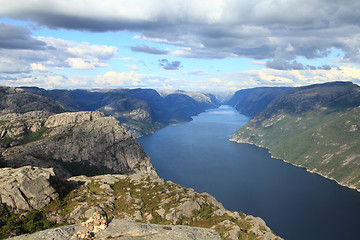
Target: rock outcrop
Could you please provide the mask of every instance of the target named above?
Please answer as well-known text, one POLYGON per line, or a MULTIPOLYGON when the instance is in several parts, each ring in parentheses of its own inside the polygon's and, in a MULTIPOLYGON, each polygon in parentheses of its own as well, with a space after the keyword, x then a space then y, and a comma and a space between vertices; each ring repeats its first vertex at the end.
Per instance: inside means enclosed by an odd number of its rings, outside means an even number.
POLYGON ((19 167, 28 165, 42 167, 53 167, 58 176, 63 178, 79 174, 94 175, 104 173, 123 173, 136 171, 143 172, 149 172, 156 174, 152 166, 150 159, 143 150, 142 148, 116 119, 112 117, 105 117, 103 113, 97 112, 68 112, 49 116, 38 112, 29 112, 24 114, 14 114, 6 116, 1 123, 0 128, 2 135, 2 151, 3 165, 13 167, 19 167), (41 115, 41 118, 30 118, 30 116, 41 115))
POLYGON ((5 204, 13 209, 13 211, 18 212, 21 210, 25 210, 40 209, 48 204, 53 200, 58 199, 58 194, 52 186, 51 183, 51 178, 55 175, 52 169, 44 169, 27 166, 15 169, 11 168, 0 168, 0 204, 5 204))
POLYGON ((136 173, 138 174, 124 175, 119 174, 92 176, 94 177, 78 176, 71 177, 67 181, 72 184, 76 184, 76 186, 68 195, 60 207, 57 202, 51 203, 44 209, 49 219, 60 222, 64 222, 80 223, 91 217, 94 212, 98 212, 106 216, 110 219, 121 219, 155 224, 178 225, 186 225, 210 228, 218 232, 223 239, 238 239, 239 235, 245 239, 251 235, 270 240, 281 239, 274 234, 262 219, 236 212, 226 210, 220 202, 210 195, 206 193, 198 193, 190 188, 185 188, 170 181, 165 182, 164 180, 154 175, 145 173, 136 173))
MULTIPOLYGON (((178 226, 160 225, 143 223, 139 223, 131 221, 121 220, 112 220, 107 228, 96 234, 96 239, 151 239, 174 240, 221 240, 220 236, 215 231, 208 229, 185 226, 178 226)), ((67 226, 43 231, 32 234, 23 235, 12 238, 14 240, 42 240, 40 239, 49 240, 69 240, 77 231, 86 231, 86 228, 80 224, 74 224, 76 225, 67 226)))
MULTIPOLYGON (((55 173, 50 169, 42 169, 34 167, 23 167, 17 169, 3 168, 0 173, 0 187, 1 205, 11 209, 16 212, 22 211, 17 216, 44 222, 43 219, 27 217, 28 214, 36 217, 34 210, 40 210, 42 217, 51 222, 53 226, 56 222, 60 224, 69 223, 74 225, 23 236, 16 237, 15 239, 68 239, 72 236, 93 236, 96 232, 96 239, 119 238, 124 237, 130 238, 141 237, 145 239, 217 239, 221 238, 235 240, 239 238, 244 239, 251 237, 270 240, 281 239, 272 232, 262 219, 236 212, 228 211, 213 197, 206 193, 198 193, 192 189, 183 187, 170 181, 166 182, 156 175, 149 173, 139 173, 127 175, 117 174, 100 175, 91 177, 83 176, 75 176, 62 183, 63 191, 60 196, 53 188, 51 178, 55 173), (86 231, 79 224, 86 221, 83 225, 92 227, 86 231), (196 227, 202 228, 191 228, 187 226, 196 227)), ((22 226, 10 226, 5 230, 11 234, 22 226)), ((36 226, 36 222, 32 222, 32 226, 36 226)), ((47 225, 42 225, 44 230, 47 225)))

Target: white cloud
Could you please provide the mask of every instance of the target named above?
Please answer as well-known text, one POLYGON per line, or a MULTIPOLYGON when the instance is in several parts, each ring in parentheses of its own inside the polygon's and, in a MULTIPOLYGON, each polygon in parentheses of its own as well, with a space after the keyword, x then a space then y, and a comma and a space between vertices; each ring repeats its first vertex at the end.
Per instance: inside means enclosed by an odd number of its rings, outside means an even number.
POLYGON ((36 86, 46 88, 68 88, 72 89, 77 88, 115 88, 119 87, 134 88, 176 89, 195 90, 224 90, 222 91, 235 90, 264 86, 274 87, 275 86, 301 86, 332 81, 351 81, 360 85, 360 69, 349 66, 343 66, 329 70, 318 69, 314 70, 280 70, 272 69, 252 70, 234 73, 222 74, 206 74, 202 80, 190 80, 182 78, 165 77, 152 74, 142 74, 134 71, 126 72, 115 72, 111 71, 101 75, 94 76, 75 76, 67 77, 58 74, 41 72, 37 73, 19 74, 0 74, 1 83, 4 85, 15 86, 36 86))
POLYGON ((66 63, 73 69, 90 70, 95 70, 95 65, 90 62, 85 61, 84 59, 78 58, 69 58, 65 60, 65 64, 66 63))
MULTIPOLYGON (((61 39, 49 37, 36 37, 38 38, 33 38, 36 43, 40 42, 44 47, 40 48, 38 47, 23 49, 19 47, 17 48, 0 48, 0 73, 23 73, 33 71, 49 71, 49 68, 62 69, 69 67, 73 69, 94 70, 99 67, 110 67, 107 63, 107 61, 118 54, 118 50, 115 46, 99 45, 92 45, 86 42, 77 43, 77 42, 61 39)), ((16 29, 17 26, 21 31, 26 33, 28 39, 30 34, 24 31, 24 27, 20 26, 11 25, 11 29, 16 29)), ((11 42, 11 39, 7 39, 6 42, 11 42)), ((6 35, 1 37, 5 39, 6 35)))
POLYGON ((72 55, 80 57, 87 56, 91 56, 95 57, 99 59, 104 59, 104 60, 108 59, 117 55, 117 48, 113 46, 97 45, 91 45, 87 42, 83 42, 83 43, 73 45, 73 46, 67 48, 67 52, 68 52, 72 55))
POLYGON ((45 65, 35 63, 31 63, 30 66, 31 66, 31 70, 34 71, 38 71, 45 72, 49 70, 44 66, 45 65))
POLYGON ((131 65, 131 69, 132 71, 136 71, 140 69, 139 68, 137 65, 131 65))

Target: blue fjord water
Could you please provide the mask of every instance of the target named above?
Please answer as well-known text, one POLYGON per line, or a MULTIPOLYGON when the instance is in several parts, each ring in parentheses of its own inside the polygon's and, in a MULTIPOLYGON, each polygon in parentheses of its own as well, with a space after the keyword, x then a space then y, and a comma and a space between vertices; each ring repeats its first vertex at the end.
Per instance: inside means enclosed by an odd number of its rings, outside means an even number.
POLYGON ((234 108, 223 106, 217 109, 210 110, 197 116, 190 122, 167 127, 147 136, 137 139, 151 158, 160 177, 177 183, 183 186, 193 188, 199 192, 209 192, 228 209, 262 217, 275 233, 288 240, 353 239, 360 239, 360 193, 354 190, 343 187, 332 181, 315 174, 309 173, 305 169, 293 166, 280 160, 271 158, 266 149, 246 144, 237 144, 228 140, 235 131, 247 122, 249 118, 239 114, 234 108))

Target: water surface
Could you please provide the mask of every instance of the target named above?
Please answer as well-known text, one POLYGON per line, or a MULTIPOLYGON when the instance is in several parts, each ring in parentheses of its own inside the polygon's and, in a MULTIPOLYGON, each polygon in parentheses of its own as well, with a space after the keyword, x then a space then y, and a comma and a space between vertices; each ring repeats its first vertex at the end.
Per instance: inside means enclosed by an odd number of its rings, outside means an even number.
POLYGON ((343 187, 332 181, 315 174, 310 173, 301 168, 293 166, 280 160, 271 158, 266 149, 246 144, 233 143, 228 140, 237 129, 246 123, 249 119, 231 107, 223 106, 218 109, 213 109, 194 117, 193 121, 164 128, 151 135, 145 136, 138 140, 151 159, 160 177, 194 189, 200 192, 208 192, 224 205, 227 209, 239 211, 263 218, 275 233, 286 239, 292 240, 347 239, 359 239, 360 213, 360 192, 343 187))

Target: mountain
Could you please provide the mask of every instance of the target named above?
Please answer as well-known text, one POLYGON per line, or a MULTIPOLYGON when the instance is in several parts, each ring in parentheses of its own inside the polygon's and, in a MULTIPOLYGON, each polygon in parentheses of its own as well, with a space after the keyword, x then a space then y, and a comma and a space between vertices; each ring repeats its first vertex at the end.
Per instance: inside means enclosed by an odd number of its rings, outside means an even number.
MULTIPOLYGON (((35 88, 28 91, 18 88, 1 87, 0 148, 0 239, 27 233, 14 239, 79 239, 93 239, 94 235, 100 239, 119 238, 124 234, 128 237, 179 239, 221 239, 257 239, 281 239, 274 234, 262 219, 241 213, 228 211, 213 197, 206 193, 199 194, 193 190, 159 178, 156 173, 149 158, 137 142, 115 118, 96 111, 65 112, 70 106, 63 103, 67 102, 73 109, 80 105, 96 109, 110 98, 121 102, 115 106, 129 109, 136 107, 137 111, 146 110, 155 118, 166 116, 169 121, 187 120, 184 116, 195 114, 203 109, 193 98, 183 94, 171 94, 163 98, 158 98, 158 93, 152 90, 135 90, 134 96, 140 92, 141 97, 124 99, 120 90, 93 93, 77 89, 75 94, 63 94, 62 90, 50 93, 56 95, 57 102, 44 96, 50 94, 45 90, 35 88), (77 224, 39 232, 38 231, 54 227, 81 222, 89 218, 84 225, 98 224, 96 228, 86 229, 77 224), (172 107, 164 113, 161 104, 172 107)), ((126 89, 125 97, 133 92, 126 89)))
POLYGON ((168 94, 162 96, 156 91, 152 89, 123 89, 101 90, 46 90, 34 87, 22 87, 23 91, 47 97, 59 103, 69 111, 101 111, 107 116, 113 116, 121 122, 134 137, 139 137, 143 135, 152 133, 157 130, 165 126, 185 121, 191 121, 191 117, 205 111, 206 109, 218 107, 220 103, 214 95, 201 93, 190 93, 182 91, 168 94))
POLYGON ((266 109, 259 113, 233 135, 230 140, 241 143, 249 143, 268 148, 272 156, 289 162, 295 165, 304 167, 310 171, 335 180, 341 184, 359 190, 360 186, 360 136, 359 132, 360 126, 360 86, 349 82, 333 82, 296 88, 273 99, 266 109))
POLYGON ((221 105, 221 101, 213 94, 194 91, 175 90, 173 91, 161 91, 159 92, 161 96, 166 97, 167 95, 178 94, 186 95, 193 99, 199 103, 203 105, 203 107, 208 108, 216 108, 220 106, 221 105))
POLYGON ((31 111, 46 111, 50 113, 60 113, 66 111, 63 107, 55 102, 45 97, 30 93, 24 91, 23 89, 10 87, 0 86, 0 110, 1 114, 12 113, 23 113, 31 111))
POLYGON ((238 110, 240 113, 245 115, 249 117, 252 117, 266 108, 271 101, 277 96, 292 90, 292 88, 288 87, 257 87, 259 88, 246 89, 237 91, 232 97, 226 104, 231 106, 238 110))

